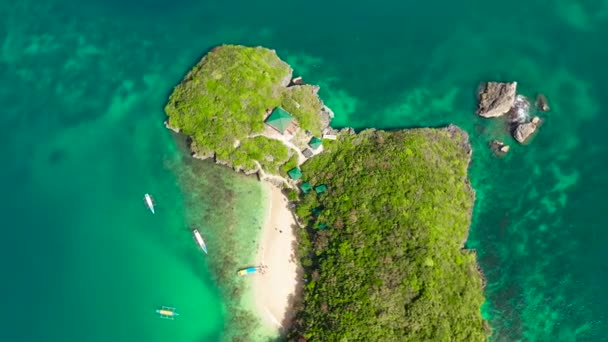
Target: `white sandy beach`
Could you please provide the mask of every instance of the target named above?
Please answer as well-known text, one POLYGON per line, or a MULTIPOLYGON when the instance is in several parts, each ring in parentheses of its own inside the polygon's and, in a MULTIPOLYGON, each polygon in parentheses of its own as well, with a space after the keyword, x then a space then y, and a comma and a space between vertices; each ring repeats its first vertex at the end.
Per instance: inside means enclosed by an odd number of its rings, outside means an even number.
POLYGON ((280 329, 288 311, 289 297, 295 293, 297 283, 296 279, 298 270, 293 248, 296 240, 294 228, 296 223, 292 213, 289 209, 287 199, 282 193, 280 189, 267 182, 262 182, 268 194, 268 208, 257 255, 257 264, 267 266, 265 272, 255 275, 252 280, 256 306, 261 319, 270 326, 280 329))

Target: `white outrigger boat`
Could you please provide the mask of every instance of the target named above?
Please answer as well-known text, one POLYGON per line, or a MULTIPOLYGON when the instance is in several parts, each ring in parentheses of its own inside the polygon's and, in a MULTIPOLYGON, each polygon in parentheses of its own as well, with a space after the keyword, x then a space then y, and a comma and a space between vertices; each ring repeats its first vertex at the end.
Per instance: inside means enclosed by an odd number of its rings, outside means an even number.
POLYGON ((174 320, 176 316, 180 316, 179 315, 176 311, 176 309, 172 307, 162 306, 162 308, 155 311, 159 314, 160 318, 172 320, 174 320))
POLYGON ((193 233, 196 241, 197 243, 205 253, 206 255, 207 253, 207 248, 205 243, 198 229, 193 229, 193 233))
POLYGON ((144 196, 145 202, 147 206, 153 214, 155 213, 153 200, 152 199, 151 197, 147 192, 144 196))

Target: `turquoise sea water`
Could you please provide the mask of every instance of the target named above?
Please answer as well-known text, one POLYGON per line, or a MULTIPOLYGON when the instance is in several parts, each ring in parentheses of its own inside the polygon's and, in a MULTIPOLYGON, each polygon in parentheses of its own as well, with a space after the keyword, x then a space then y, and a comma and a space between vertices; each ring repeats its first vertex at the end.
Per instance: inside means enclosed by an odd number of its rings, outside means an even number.
POLYGON ((468 246, 476 249, 488 282, 483 312, 494 328, 493 341, 608 341, 608 283, 607 222, 603 197, 608 182, 603 172, 608 155, 605 139, 607 105, 605 37, 608 33, 608 1, 540 0, 497 2, 479 1, 333 1, 283 2, 160 0, 136 1, 0 1, 0 123, 3 127, 0 208, 3 311, 0 315, 0 338, 4 341, 218 341, 231 316, 215 280, 222 279, 221 268, 202 256, 193 245, 187 226, 195 223, 210 232, 210 251, 221 247, 219 230, 248 222, 256 229, 259 208, 237 198, 262 196, 258 184, 207 164, 188 162, 163 124, 163 104, 172 87, 207 50, 221 42, 271 46, 309 82, 322 85, 321 95, 336 113, 335 126, 394 128, 457 124, 469 131, 474 149, 471 177, 478 197, 468 246), (500 124, 476 118, 474 92, 480 80, 519 80, 521 93, 532 96, 541 91, 547 95, 553 111, 542 115, 546 122, 529 147, 514 146, 506 159, 495 159, 487 149, 487 142, 505 133, 500 124), (159 320, 153 312, 160 305, 176 306, 182 315, 174 322, 159 320), (159 212, 153 217, 141 203, 144 192, 155 194, 159 212))

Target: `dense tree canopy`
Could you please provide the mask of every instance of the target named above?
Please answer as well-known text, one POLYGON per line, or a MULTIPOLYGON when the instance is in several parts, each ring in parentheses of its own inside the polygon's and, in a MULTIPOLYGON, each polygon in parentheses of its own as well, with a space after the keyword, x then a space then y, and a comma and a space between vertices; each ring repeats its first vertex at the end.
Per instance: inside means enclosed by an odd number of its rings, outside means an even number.
MULTIPOLYGON (((455 127, 446 130, 424 129, 390 132, 369 130, 356 135, 342 134, 337 141, 324 141, 325 152, 312 158, 303 165, 304 180, 315 189, 300 197, 296 209, 299 217, 309 228, 300 230, 298 254, 305 269, 307 282, 302 302, 297 309, 297 317, 288 335, 292 339, 304 338, 313 341, 483 341, 489 333, 479 311, 483 300, 481 274, 477 271, 474 253, 461 249, 470 223, 474 195, 466 177, 470 154, 466 134, 455 127), (327 185, 327 191, 321 193, 319 185, 327 185)), ((215 155, 217 159, 237 168, 253 170, 259 162, 270 173, 284 172, 297 165, 297 158, 284 143, 258 134, 263 133, 265 112, 279 106, 291 113, 302 128, 319 137, 322 124, 319 112, 323 106, 316 93, 317 87, 307 85, 287 87, 293 70, 270 49, 226 45, 215 48, 200 61, 174 90, 165 109, 171 126, 192 137, 192 150, 201 155, 215 155)))
POLYGON ((390 132, 368 130, 357 135, 343 136, 334 143, 325 142, 326 152, 303 164, 304 180, 314 185, 327 184, 328 191, 318 195, 312 190, 299 201, 297 214, 310 228, 301 230, 298 253, 306 270, 307 283, 294 325, 289 335, 293 339, 305 338, 311 341, 484 341, 489 333, 480 312, 482 301, 482 278, 477 269, 474 253, 461 249, 470 224, 474 195, 467 178, 467 169, 470 156, 466 133, 454 127, 445 130, 424 129, 390 132))
POLYGON ((176 128, 192 138, 191 148, 195 153, 205 156, 215 154, 216 158, 237 168, 248 169, 255 169, 254 160, 259 162, 270 173, 278 173, 279 167, 288 161, 291 153, 284 145, 265 137, 252 138, 264 130, 264 116, 267 111, 279 106, 287 110, 296 120, 303 129, 320 135, 320 118, 319 113, 323 105, 316 93, 316 87, 308 85, 287 87, 292 75, 292 68, 280 59, 273 50, 260 47, 249 47, 230 45, 223 45, 212 50, 189 72, 181 83, 175 87, 165 108, 170 126, 176 128))

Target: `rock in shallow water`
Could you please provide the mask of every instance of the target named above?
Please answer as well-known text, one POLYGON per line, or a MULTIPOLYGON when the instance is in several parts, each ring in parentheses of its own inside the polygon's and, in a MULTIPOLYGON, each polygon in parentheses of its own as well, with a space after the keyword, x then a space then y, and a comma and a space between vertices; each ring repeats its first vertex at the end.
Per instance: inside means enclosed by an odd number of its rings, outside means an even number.
POLYGON ((536 101, 537 102, 537 106, 540 111, 546 112, 550 110, 546 96, 542 94, 538 94, 536 101))
POLYGON ((513 137, 520 143, 523 144, 536 132, 539 125, 540 125, 541 121, 539 117, 535 117, 529 122, 518 124, 513 133, 513 137))
POLYGON ((509 152, 510 148, 510 146, 505 144, 504 142, 496 140, 495 140, 490 143, 490 147, 496 155, 501 156, 502 156, 509 152))
POLYGON ((481 85, 478 92, 478 105, 477 114, 485 118, 497 117, 501 116, 508 112, 514 104, 516 93, 517 82, 506 83, 494 82, 486 82, 481 85))

